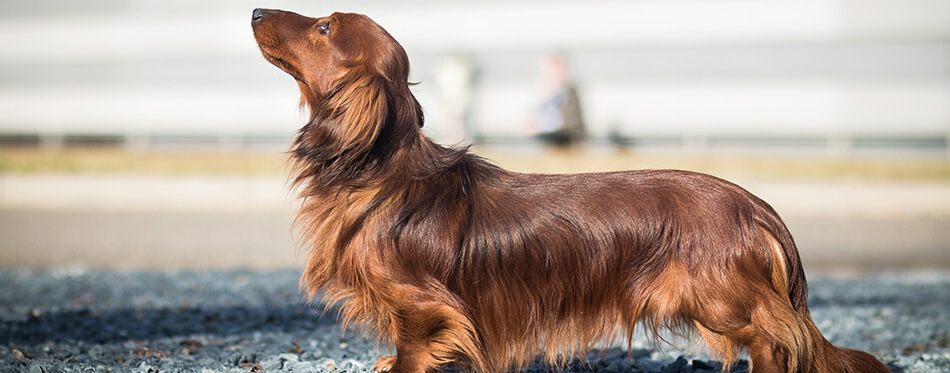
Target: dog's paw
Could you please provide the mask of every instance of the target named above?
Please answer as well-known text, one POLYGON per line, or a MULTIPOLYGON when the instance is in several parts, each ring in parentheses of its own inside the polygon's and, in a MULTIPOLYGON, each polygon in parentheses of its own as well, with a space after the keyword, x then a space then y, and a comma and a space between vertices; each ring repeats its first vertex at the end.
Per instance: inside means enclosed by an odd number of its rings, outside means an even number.
POLYGON ((373 367, 373 371, 380 372, 385 372, 390 371, 394 364, 396 360, 396 356, 391 355, 389 356, 383 356, 377 360, 373 367))

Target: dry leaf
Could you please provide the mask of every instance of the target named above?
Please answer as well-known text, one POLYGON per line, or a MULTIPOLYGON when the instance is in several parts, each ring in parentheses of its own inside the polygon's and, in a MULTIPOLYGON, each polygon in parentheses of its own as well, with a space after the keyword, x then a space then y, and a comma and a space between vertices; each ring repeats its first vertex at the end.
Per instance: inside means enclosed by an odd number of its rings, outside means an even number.
POLYGON ((181 342, 180 341, 180 345, 186 347, 200 348, 203 347, 203 343, 199 341, 193 340, 185 340, 181 342))
POLYGON ((146 347, 142 347, 142 348, 135 350, 129 352, 140 357, 144 357, 148 358, 155 357, 163 358, 167 358, 167 354, 162 351, 150 349, 146 347))
POLYGON ((242 362, 241 365, 244 368, 249 368, 248 372, 266 372, 266 370, 256 362, 242 362))
POLYGON ((292 343, 294 346, 294 348, 287 350, 287 352, 297 354, 301 354, 302 352, 301 346, 297 342, 293 341, 292 343))

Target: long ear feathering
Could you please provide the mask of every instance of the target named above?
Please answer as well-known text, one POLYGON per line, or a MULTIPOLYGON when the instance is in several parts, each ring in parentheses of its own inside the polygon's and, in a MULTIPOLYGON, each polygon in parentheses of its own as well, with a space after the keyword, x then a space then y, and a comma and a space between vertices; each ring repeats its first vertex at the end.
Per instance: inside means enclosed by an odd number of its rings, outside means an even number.
POLYGON ((310 120, 299 132, 292 148, 294 167, 297 171, 295 183, 298 187, 305 181, 316 182, 313 187, 327 187, 343 181, 356 181, 359 175, 370 175, 373 168, 379 169, 393 154, 396 150, 407 145, 405 141, 417 138, 424 119, 421 107, 410 91, 408 82, 393 81, 382 76, 366 72, 361 66, 352 69, 339 78, 329 91, 321 95, 311 91, 302 93, 302 100, 306 100, 311 112, 310 120), (315 176, 319 176, 319 180, 308 180, 315 176))
POLYGON ((325 158, 315 160, 323 160, 341 156, 347 153, 360 154, 367 152, 374 143, 388 116, 389 108, 385 85, 379 77, 363 74, 357 71, 351 71, 340 79, 311 109, 311 117, 309 123, 301 129, 298 140, 299 144, 319 149, 325 158))

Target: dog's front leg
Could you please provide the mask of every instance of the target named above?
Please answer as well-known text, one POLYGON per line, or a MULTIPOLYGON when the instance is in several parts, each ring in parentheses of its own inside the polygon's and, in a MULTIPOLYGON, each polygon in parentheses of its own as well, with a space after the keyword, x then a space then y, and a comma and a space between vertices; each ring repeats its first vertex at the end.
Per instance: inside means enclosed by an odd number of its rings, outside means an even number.
POLYGON ((392 368, 396 361, 396 355, 388 355, 379 358, 375 363, 372 369, 377 372, 391 372, 392 368))
POLYGON ((378 359, 374 365, 373 370, 378 372, 395 373, 422 373, 434 369, 438 365, 426 350, 424 346, 417 345, 415 346, 397 346, 397 355, 384 356, 378 359))
POLYGON ((391 336, 396 348, 396 356, 386 356, 379 359, 374 366, 374 370, 395 373, 422 373, 433 370, 442 364, 454 361, 460 358, 476 360, 464 362, 478 364, 479 353, 472 324, 455 308, 445 303, 429 301, 406 305, 399 310, 394 320, 396 324, 395 335, 391 336))

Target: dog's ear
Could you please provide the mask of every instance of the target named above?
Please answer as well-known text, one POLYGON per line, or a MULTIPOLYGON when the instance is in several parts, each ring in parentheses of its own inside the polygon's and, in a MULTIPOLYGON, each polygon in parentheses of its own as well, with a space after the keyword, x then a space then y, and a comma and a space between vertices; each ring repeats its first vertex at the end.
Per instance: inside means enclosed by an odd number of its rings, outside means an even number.
POLYGON ((319 152, 308 156, 318 156, 324 161, 347 156, 358 156, 366 153, 371 149, 390 115, 389 99, 385 79, 373 74, 366 74, 356 70, 352 70, 343 76, 311 106, 311 118, 308 124, 302 128, 298 138, 298 151, 302 146, 310 152, 319 152))

